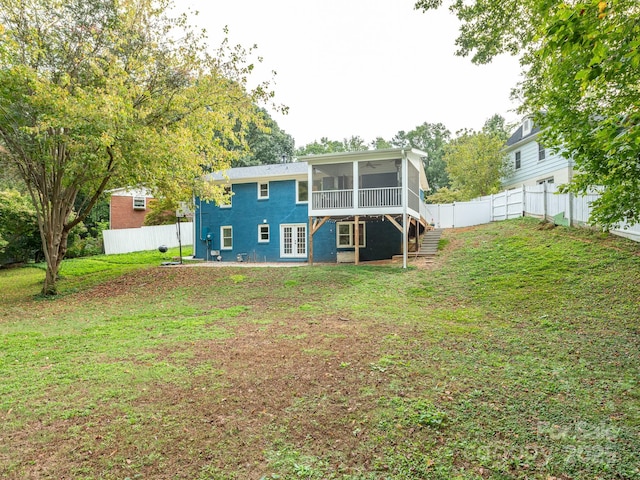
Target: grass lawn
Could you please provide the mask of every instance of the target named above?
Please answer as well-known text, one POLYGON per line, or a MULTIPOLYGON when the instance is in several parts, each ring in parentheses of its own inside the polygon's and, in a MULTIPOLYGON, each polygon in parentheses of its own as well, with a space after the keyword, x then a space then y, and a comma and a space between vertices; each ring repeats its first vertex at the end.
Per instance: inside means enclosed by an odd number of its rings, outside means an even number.
POLYGON ((321 479, 640 479, 640 244, 579 229, 547 228, 531 218, 445 232, 440 254, 433 265, 418 264, 405 271, 395 266, 324 266, 289 268, 193 267, 161 268, 158 252, 76 260, 64 263, 60 297, 52 300, 37 296, 44 272, 34 267, 0 272, 0 478, 321 479))

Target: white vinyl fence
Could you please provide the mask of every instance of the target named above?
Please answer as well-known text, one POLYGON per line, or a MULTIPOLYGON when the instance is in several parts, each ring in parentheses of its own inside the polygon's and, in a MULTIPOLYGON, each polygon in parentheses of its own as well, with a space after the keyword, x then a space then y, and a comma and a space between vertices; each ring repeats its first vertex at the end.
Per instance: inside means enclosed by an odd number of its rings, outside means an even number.
MULTIPOLYGON (((159 246, 164 245, 170 248, 179 246, 178 231, 177 224, 172 225, 152 226, 137 228, 109 230, 104 230, 103 233, 105 253, 110 254, 125 253, 157 249, 159 246)), ((193 222, 185 222, 180 224, 181 241, 183 246, 189 246, 193 245, 193 222)))
MULTIPOLYGON (((524 216, 533 216, 552 220, 559 224, 578 226, 587 224, 591 211, 590 204, 599 197, 596 193, 583 196, 576 196, 572 194, 559 194, 555 185, 544 184, 506 191, 467 202, 458 202, 451 204, 426 204, 427 213, 426 218, 440 228, 456 228, 476 225, 524 216)), ((612 233, 640 242, 640 224, 632 226, 621 225, 621 229, 613 229, 612 233)))

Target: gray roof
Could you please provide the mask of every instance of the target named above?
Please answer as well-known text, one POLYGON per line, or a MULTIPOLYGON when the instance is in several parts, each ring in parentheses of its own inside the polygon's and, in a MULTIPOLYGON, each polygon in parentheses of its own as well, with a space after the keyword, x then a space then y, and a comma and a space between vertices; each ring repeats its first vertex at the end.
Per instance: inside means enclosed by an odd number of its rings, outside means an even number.
POLYGON ((285 177, 303 175, 307 173, 308 166, 306 162, 295 162, 291 163, 283 163, 231 168, 230 170, 216 172, 209 174, 204 178, 209 180, 222 181, 227 179, 232 180, 258 179, 270 177, 285 177))
POLYGON ((539 132, 540 128, 534 124, 532 128, 530 133, 523 137, 523 125, 520 126, 511 136, 507 141, 505 145, 509 146, 513 145, 519 142, 525 138, 532 136, 539 132))

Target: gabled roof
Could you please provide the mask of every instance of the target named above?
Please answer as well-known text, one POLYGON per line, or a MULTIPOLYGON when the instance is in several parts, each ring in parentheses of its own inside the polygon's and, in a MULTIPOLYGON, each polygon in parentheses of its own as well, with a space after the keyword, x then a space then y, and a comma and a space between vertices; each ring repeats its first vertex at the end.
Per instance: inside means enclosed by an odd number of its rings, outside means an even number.
POLYGON ((294 162, 292 163, 283 163, 262 165, 232 168, 225 171, 215 172, 207 175, 204 179, 215 181, 225 181, 228 179, 231 181, 245 181, 259 179, 263 179, 271 177, 289 177, 307 175, 308 166, 306 162, 294 162))
POLYGON ((519 127, 506 142, 506 147, 511 146, 525 139, 535 135, 540 131, 540 128, 534 124, 530 132, 525 136, 523 136, 523 127, 522 123, 519 127))

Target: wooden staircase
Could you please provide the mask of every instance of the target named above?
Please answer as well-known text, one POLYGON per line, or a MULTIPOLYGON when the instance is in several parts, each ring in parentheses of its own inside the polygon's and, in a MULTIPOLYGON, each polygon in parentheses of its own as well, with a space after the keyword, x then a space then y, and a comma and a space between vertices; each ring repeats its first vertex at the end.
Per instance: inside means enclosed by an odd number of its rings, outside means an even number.
POLYGON ((412 252, 410 255, 417 257, 424 258, 433 258, 437 253, 439 241, 442 233, 442 229, 435 228, 437 229, 428 230, 424 235, 418 252, 412 252))
MULTIPOLYGON (((443 230, 441 229, 431 229, 426 232, 423 237, 418 252, 408 252, 408 258, 412 259, 423 258, 427 262, 431 262, 436 255, 440 238, 443 230)), ((396 255, 392 258, 396 260, 402 259, 402 255, 396 255)))

